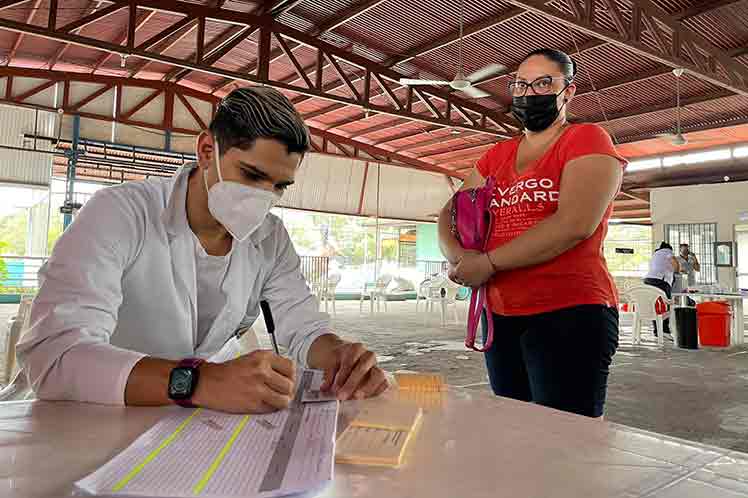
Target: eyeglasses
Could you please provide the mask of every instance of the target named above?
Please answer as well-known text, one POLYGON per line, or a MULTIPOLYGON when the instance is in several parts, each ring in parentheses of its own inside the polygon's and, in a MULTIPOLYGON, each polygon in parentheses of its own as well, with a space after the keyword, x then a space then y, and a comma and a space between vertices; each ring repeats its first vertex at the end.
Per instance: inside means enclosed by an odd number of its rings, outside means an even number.
POLYGON ((532 87, 534 95, 546 95, 553 92, 553 80, 564 80, 570 83, 573 81, 565 76, 556 77, 546 76, 542 76, 530 82, 519 80, 512 81, 509 85, 509 92, 514 97, 520 97, 525 96, 529 87, 532 87))

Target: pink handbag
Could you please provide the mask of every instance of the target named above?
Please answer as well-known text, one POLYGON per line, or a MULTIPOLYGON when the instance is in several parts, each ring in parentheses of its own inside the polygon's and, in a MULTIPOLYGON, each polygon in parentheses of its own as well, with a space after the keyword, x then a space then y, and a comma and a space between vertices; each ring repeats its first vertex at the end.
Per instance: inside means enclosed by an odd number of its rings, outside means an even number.
MULTIPOLYGON (((451 230, 464 249, 485 252, 494 222, 494 218, 490 206, 493 196, 495 181, 493 177, 488 177, 485 186, 457 192, 452 199, 451 222, 451 230)), ((487 288, 484 284, 480 288, 472 290, 468 316, 467 331, 465 343, 466 347, 481 352, 489 350, 492 344, 494 333, 490 310, 487 309, 487 288), (483 309, 487 310, 487 338, 482 348, 477 348, 475 344, 477 329, 483 309)))

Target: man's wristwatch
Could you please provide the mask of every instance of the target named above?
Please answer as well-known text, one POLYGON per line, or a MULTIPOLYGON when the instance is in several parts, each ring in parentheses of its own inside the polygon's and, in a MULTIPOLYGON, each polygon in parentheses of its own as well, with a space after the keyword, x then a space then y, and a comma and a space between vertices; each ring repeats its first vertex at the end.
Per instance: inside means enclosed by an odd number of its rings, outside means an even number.
POLYGON ((188 358, 180 361, 178 365, 170 373, 168 388, 168 397, 180 406, 190 408, 196 407, 191 401, 196 390, 199 379, 199 367, 205 360, 197 358, 188 358))

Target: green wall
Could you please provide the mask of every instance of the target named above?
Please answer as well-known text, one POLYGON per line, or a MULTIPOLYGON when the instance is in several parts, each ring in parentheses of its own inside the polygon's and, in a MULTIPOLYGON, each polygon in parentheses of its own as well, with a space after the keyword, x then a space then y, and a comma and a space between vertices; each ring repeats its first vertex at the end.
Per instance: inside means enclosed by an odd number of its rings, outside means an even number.
POLYGON ((438 226, 435 224, 419 224, 417 227, 416 242, 416 259, 419 261, 441 261, 445 260, 439 247, 438 238, 438 226))

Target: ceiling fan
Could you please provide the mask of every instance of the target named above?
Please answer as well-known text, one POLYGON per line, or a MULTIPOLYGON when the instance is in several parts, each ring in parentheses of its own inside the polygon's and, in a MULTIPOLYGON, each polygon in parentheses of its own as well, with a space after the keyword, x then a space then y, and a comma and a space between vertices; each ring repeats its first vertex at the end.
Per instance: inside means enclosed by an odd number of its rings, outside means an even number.
POLYGON ((474 86, 475 83, 495 75, 498 75, 507 72, 507 68, 500 64, 491 64, 482 68, 467 76, 464 73, 463 49, 464 7, 464 0, 461 0, 460 5, 459 35, 458 46, 459 55, 458 69, 456 75, 451 81, 404 78, 399 79, 400 84, 410 86, 419 86, 423 85, 434 86, 448 86, 456 91, 460 91, 471 98, 481 98, 490 96, 490 94, 474 86))
POLYGON ((676 78, 676 124, 675 133, 667 133, 655 135, 659 138, 665 139, 675 146, 682 146, 691 143, 697 143, 701 140, 690 140, 685 137, 682 132, 681 123, 680 85, 680 79, 684 72, 684 68, 674 68, 672 71, 676 78))

